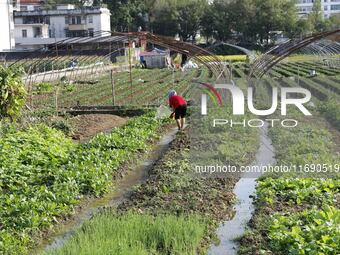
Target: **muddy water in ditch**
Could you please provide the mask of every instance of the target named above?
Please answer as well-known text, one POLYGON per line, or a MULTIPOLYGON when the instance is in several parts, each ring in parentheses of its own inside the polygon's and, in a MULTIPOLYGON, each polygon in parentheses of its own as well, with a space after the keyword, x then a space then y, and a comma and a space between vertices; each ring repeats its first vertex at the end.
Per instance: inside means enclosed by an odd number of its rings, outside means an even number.
MULTIPOLYGON (((254 194, 256 187, 256 178, 261 175, 252 173, 253 174, 245 175, 236 183, 234 190, 237 199, 237 203, 234 208, 235 214, 233 218, 229 221, 223 222, 218 229, 217 234, 220 241, 219 245, 213 245, 209 250, 208 255, 232 255, 237 254, 238 247, 238 243, 234 240, 239 237, 244 233, 247 224, 250 220, 254 211, 252 195, 254 194)), ((260 146, 256 156, 256 161, 251 165, 258 166, 272 165, 275 161, 274 157, 275 155, 271 140, 268 135, 268 126, 267 124, 262 128, 260 130, 260 146)))
POLYGON ((147 179, 148 172, 153 166, 162 156, 169 147, 170 144, 174 139, 177 132, 177 128, 171 130, 161 138, 161 139, 154 147, 146 160, 137 165, 136 168, 129 172, 117 185, 115 191, 106 194, 103 198, 97 199, 91 203, 77 215, 74 220, 60 229, 56 235, 51 237, 52 242, 46 241, 35 250, 33 254, 41 254, 48 251, 62 247, 68 239, 78 229, 82 226, 84 222, 90 219, 94 215, 99 212, 101 208, 117 205, 123 201, 129 194, 134 186, 143 182, 147 179))

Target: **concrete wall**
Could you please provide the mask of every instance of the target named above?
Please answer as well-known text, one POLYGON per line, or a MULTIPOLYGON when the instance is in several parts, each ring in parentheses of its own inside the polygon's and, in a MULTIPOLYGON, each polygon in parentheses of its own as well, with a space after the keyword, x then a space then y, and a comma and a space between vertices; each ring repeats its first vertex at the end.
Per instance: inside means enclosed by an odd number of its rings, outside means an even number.
POLYGON ((14 30, 13 13, 13 9, 12 5, 9 4, 10 0, 0 0, 0 29, 1 33, 0 46, 0 51, 8 50, 14 48, 15 44, 14 37, 14 30))
POLYGON ((102 12, 101 17, 100 15, 101 19, 101 30, 106 31, 111 31, 111 27, 110 16, 111 16, 110 12, 106 9, 101 8, 102 12))
POLYGON ((65 24, 65 16, 50 16, 50 25, 49 30, 50 28, 52 35, 51 33, 52 37, 61 38, 66 37, 65 30, 68 26, 69 25, 65 24))

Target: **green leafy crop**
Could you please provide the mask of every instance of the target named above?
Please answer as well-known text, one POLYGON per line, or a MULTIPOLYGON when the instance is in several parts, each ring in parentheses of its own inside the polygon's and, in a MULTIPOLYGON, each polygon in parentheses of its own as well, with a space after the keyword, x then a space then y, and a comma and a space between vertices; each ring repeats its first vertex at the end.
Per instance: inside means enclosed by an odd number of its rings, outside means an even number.
POLYGON ((26 254, 28 246, 32 243, 32 237, 42 229, 49 227, 56 221, 57 217, 71 213, 73 207, 81 196, 85 194, 92 194, 98 196, 106 192, 112 184, 112 175, 117 170, 121 163, 130 158, 133 153, 147 150, 147 143, 154 135, 162 121, 154 118, 154 113, 150 113, 143 116, 133 119, 126 125, 115 129, 109 135, 99 134, 85 144, 76 144, 61 132, 43 125, 37 125, 19 131, 13 128, 6 128, 0 137, 0 254, 26 254))
POLYGON ((289 254, 294 255, 302 255, 306 254, 313 255, 318 255, 339 254, 340 250, 339 242, 340 244, 340 210, 333 207, 327 206, 322 210, 309 210, 296 214, 287 216, 279 214, 275 215, 274 216, 270 225, 269 226, 269 231, 268 236, 270 241, 270 245, 273 251, 280 252, 284 250, 289 254))

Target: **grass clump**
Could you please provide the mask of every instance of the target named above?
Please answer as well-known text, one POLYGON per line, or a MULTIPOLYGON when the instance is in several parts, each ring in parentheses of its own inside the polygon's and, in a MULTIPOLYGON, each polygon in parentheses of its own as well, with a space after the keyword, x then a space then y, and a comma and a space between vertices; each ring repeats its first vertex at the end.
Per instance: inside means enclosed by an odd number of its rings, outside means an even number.
POLYGON ((64 247, 47 253, 47 255, 60 255, 64 254, 73 255, 94 255, 98 254, 103 255, 109 254, 122 255, 178 254, 185 255, 196 254, 196 248, 204 235, 205 225, 204 221, 199 217, 195 216, 179 217, 169 215, 161 216, 142 215, 131 212, 123 215, 118 215, 110 211, 101 214, 88 222, 80 229, 76 233, 64 247))

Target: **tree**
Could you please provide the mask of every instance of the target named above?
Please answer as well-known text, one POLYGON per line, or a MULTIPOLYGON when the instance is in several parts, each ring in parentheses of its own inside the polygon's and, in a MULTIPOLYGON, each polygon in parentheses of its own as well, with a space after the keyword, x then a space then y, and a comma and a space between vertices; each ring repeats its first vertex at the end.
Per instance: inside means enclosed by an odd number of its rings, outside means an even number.
POLYGON ((328 19, 327 28, 327 30, 338 29, 340 28, 340 14, 338 13, 333 15, 328 19))
POLYGON ((321 0, 315 0, 313 5, 312 12, 308 15, 308 19, 311 23, 313 27, 313 31, 321 31, 325 30, 326 26, 324 19, 323 14, 321 3, 321 0))
POLYGON ((201 22, 200 27, 201 25, 201 34, 209 39, 210 38, 214 37, 215 31, 215 27, 214 10, 213 5, 208 5, 203 15, 202 14, 201 22))
POLYGON ((236 0, 231 1, 219 0, 215 0, 209 7, 205 13, 202 18, 202 30, 203 34, 209 37, 213 36, 216 39, 220 41, 225 41, 231 38, 233 31, 239 30, 237 24, 243 24, 243 17, 239 18, 242 8, 243 0, 239 1, 238 7, 236 7, 236 0))
POLYGON ((168 0, 160 0, 155 2, 149 13, 150 17, 151 25, 153 32, 158 34, 170 36, 174 36, 177 34, 185 41, 191 38, 194 40, 198 31, 200 27, 202 17, 205 9, 208 5, 206 0, 180 0, 176 1, 168 0))
POLYGON ((284 1, 280 0, 251 0, 251 17, 247 26, 246 33, 249 37, 257 38, 263 44, 265 39, 267 43, 269 43, 270 35, 270 31, 283 31, 288 32, 293 31, 298 18, 295 4, 295 0, 288 0, 284 1))
POLYGON ((163 0, 161 1, 156 1, 155 5, 153 7, 151 12, 150 13, 150 24, 152 31, 153 32, 157 34, 169 36, 175 36, 178 32, 180 28, 178 22, 179 18, 179 14, 176 5, 177 4, 173 1, 167 0, 163 0))
POLYGON ((143 0, 123 0, 119 1, 115 0, 103 0, 103 3, 107 5, 111 13, 111 24, 112 30, 122 32, 132 31, 136 31, 141 24, 143 27, 145 22, 143 18, 143 0))
POLYGON ((218 40, 223 41, 228 40, 231 36, 232 32, 231 31, 231 22, 232 24, 231 16, 231 12, 229 8, 229 2, 222 0, 217 0, 212 3, 212 10, 213 10, 211 14, 212 15, 214 30, 214 37, 218 40))
POLYGON ((312 32, 314 28, 313 25, 309 19, 302 18, 298 20, 293 31, 291 32, 290 36, 293 37, 303 36, 307 34, 308 33, 312 32))
POLYGON ((17 70, 14 70, 0 66, 0 118, 4 117, 8 117, 13 120, 19 115, 21 110, 24 105, 25 101, 26 93, 23 82, 22 81, 21 72, 17 70))
POLYGON ((204 12, 208 5, 207 0, 183 0, 179 2, 177 7, 178 17, 177 24, 178 22, 178 33, 183 40, 186 41, 189 39, 195 40, 195 38, 200 27, 201 20, 204 12))

